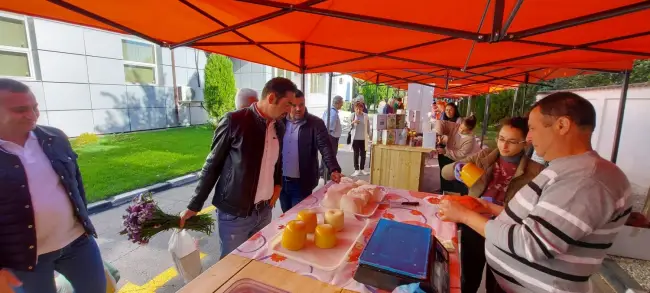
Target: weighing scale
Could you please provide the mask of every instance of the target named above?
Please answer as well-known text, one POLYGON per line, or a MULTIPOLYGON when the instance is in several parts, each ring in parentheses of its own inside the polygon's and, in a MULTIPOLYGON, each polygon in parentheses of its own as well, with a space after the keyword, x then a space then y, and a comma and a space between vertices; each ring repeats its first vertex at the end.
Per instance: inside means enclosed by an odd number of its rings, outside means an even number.
POLYGON ((353 278, 360 282, 378 288, 390 291, 401 285, 416 283, 420 283, 420 288, 426 292, 439 293, 449 293, 449 256, 447 251, 444 247, 432 234, 432 230, 429 228, 407 224, 381 218, 359 259, 359 266, 353 278))

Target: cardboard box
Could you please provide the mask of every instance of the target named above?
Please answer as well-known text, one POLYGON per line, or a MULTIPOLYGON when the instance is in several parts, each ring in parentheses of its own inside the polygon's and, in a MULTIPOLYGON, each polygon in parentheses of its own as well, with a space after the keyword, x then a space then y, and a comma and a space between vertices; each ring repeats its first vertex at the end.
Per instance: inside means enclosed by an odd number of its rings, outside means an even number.
POLYGON ((408 135, 408 130, 406 129, 401 129, 397 130, 396 139, 396 143, 394 144, 401 145, 407 145, 408 135))
POLYGON ((379 131, 388 129, 387 126, 387 114, 377 114, 374 116, 373 123, 373 129, 375 130, 379 130, 379 131))
POLYGON ((397 114, 396 117, 396 129, 403 129, 407 127, 407 118, 405 114, 397 114))
POLYGON ((383 131, 381 130, 373 130, 372 135, 372 143, 375 144, 382 144, 383 138, 383 131))
POLYGON ((613 255, 644 260, 650 260, 650 249, 644 248, 639 244, 644 243, 650 243, 650 229, 628 226, 623 226, 614 240, 613 244, 606 253, 613 255))
POLYGON ((397 130, 391 129, 387 130, 382 130, 382 144, 385 145, 394 145, 396 144, 397 136, 397 130))
POLYGON ((389 130, 396 129, 397 125, 396 114, 387 114, 386 123, 387 127, 385 128, 389 130))
POLYGON ((423 140, 422 147, 427 148, 435 148, 436 146, 436 132, 426 131, 424 132, 423 133, 423 140))
POLYGON ((407 116, 407 127, 410 129, 414 130, 418 133, 422 133, 423 131, 422 123, 421 111, 413 110, 409 110, 407 116))

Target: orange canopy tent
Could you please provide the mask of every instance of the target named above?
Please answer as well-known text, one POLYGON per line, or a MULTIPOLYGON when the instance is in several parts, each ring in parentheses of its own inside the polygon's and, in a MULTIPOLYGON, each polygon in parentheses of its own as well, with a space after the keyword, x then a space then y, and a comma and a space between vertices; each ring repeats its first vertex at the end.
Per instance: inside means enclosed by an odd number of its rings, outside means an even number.
POLYGON ((255 0, 128 0, 5 0, 0 2, 0 10, 8 11, 138 35, 152 42, 169 47, 189 46, 242 59, 302 73, 319 72, 350 72, 363 70, 416 69, 436 68, 462 71, 471 75, 491 67, 555 67, 581 69, 622 70, 631 68, 633 59, 650 58, 650 1, 626 0, 613 1, 576 0, 572 1, 474 0, 444 1, 417 0, 406 2, 379 0, 287 0, 283 1, 255 0))
MULTIPOLYGON (((402 2, 383 0, 156 0, 129 1, 125 0, 2 0, 0 10, 8 11, 136 35, 160 45, 171 48, 189 46, 242 59, 302 73, 323 72, 352 72, 368 70, 414 69, 427 70, 436 69, 460 71, 471 76, 477 74, 490 78, 499 78, 483 71, 494 66, 506 68, 520 67, 563 68, 580 70, 621 71, 632 68, 633 60, 650 58, 650 1, 636 0, 576 0, 572 1, 550 0, 480 0, 437 1, 421 0, 402 2)), ((620 105, 614 153, 616 153, 625 103, 628 71, 620 105)))

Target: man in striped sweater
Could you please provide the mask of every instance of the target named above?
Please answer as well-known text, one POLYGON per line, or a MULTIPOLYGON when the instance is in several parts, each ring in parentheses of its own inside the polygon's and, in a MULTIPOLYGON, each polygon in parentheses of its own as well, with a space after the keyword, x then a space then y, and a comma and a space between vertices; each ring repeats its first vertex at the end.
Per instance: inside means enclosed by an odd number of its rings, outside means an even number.
POLYGON ((597 272, 607 251, 631 210, 630 196, 631 188, 626 176, 616 165, 602 158, 592 149, 590 141, 596 122, 595 110, 589 101, 573 93, 559 92, 538 101, 530 113, 528 139, 532 140, 535 151, 551 164, 525 187, 520 190, 505 208, 482 202, 497 216, 495 220, 490 220, 453 202, 442 201, 440 210, 443 219, 466 224, 486 238, 485 250, 488 267, 494 274, 502 290, 506 292, 592 292, 589 276, 597 272))

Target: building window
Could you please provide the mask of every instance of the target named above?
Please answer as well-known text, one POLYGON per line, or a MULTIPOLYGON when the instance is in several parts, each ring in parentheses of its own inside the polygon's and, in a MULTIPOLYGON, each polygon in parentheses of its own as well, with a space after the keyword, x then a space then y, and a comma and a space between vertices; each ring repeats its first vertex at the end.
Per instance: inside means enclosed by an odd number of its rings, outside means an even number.
POLYGON ((29 78, 33 77, 33 67, 30 49, 30 42, 28 36, 28 32, 25 17, 0 14, 0 76, 25 77, 29 78))
POLYGON ((290 71, 276 68, 274 77, 283 77, 291 80, 292 78, 292 72, 290 71))
POLYGON ((156 59, 155 48, 153 44, 130 40, 123 39, 122 44, 124 64, 125 81, 126 83, 147 84, 156 84, 156 59))
POLYGON ((310 93, 321 93, 326 94, 325 83, 325 75, 323 74, 310 74, 310 93))

